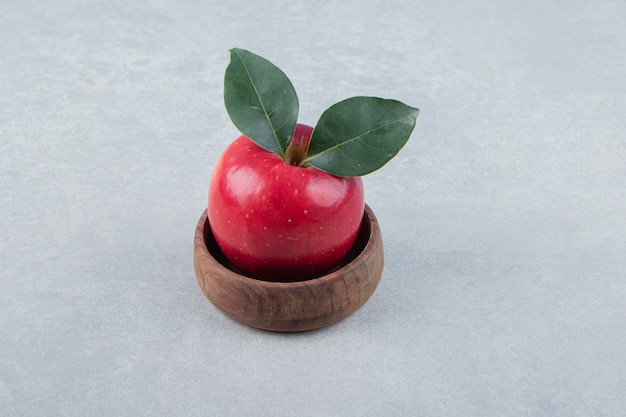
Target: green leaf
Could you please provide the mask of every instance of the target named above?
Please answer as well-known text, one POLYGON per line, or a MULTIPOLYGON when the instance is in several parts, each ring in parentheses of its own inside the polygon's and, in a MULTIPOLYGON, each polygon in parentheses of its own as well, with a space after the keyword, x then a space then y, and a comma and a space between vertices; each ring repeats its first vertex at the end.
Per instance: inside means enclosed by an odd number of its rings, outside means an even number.
POLYGON ((269 61, 244 49, 234 48, 231 51, 231 60, 225 72, 224 93, 225 106, 234 125, 244 134, 260 146, 269 151, 283 156, 294 132, 297 121, 299 107, 297 95, 291 82, 281 70, 269 61))
POLYGON ((408 140, 414 128, 419 110, 397 101, 372 97, 353 97, 335 104, 325 111, 320 118, 314 130, 310 143, 306 162, 332 175, 353 177, 368 174, 380 168, 395 156, 408 140))

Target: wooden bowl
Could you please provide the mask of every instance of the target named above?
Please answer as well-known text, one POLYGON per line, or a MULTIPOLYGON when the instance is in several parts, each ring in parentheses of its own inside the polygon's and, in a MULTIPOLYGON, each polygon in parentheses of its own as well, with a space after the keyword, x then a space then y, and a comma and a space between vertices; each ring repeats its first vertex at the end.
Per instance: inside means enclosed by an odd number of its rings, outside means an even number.
POLYGON ((325 275, 308 280, 291 282, 273 282, 260 280, 240 274, 226 259, 214 240, 205 210, 198 222, 194 242, 194 264, 197 280, 205 296, 222 312, 233 319, 247 326, 273 331, 292 332, 316 329, 333 324, 347 317, 363 305, 374 292, 381 278, 384 263, 382 238, 377 220, 370 208, 366 206, 362 224, 355 244, 342 263, 333 271, 325 275))

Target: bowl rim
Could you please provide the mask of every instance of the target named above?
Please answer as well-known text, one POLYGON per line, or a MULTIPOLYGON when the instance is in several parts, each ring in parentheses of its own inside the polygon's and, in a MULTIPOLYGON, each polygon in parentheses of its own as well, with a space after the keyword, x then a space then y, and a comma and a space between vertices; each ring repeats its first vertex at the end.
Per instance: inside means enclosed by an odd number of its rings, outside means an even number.
POLYGON ((382 240, 381 232, 379 226, 377 218, 369 205, 365 204, 362 222, 359 231, 359 236, 363 227, 368 227, 366 241, 362 248, 350 261, 318 277, 301 280, 289 281, 274 281, 264 280, 248 276, 232 269, 225 265, 212 254, 207 245, 205 235, 208 227, 208 232, 212 234, 206 208, 197 223, 194 242, 195 250, 199 250, 203 256, 212 266, 217 268, 230 279, 246 282, 253 281, 255 285, 270 288, 274 290, 281 287, 285 290, 300 288, 304 286, 311 286, 317 284, 322 284, 327 281, 332 281, 341 278, 348 268, 363 262, 372 252, 377 242, 382 240))

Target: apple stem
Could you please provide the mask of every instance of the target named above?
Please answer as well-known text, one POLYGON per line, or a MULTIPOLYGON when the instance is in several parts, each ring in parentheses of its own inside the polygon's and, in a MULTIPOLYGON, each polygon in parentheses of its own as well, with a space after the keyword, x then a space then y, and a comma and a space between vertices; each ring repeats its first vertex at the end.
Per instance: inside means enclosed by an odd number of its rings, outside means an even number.
POLYGON ((305 160, 306 160, 309 142, 309 136, 305 135, 301 135, 295 134, 292 138, 285 152, 285 158, 286 162, 290 164, 295 166, 299 166, 303 164, 305 160))

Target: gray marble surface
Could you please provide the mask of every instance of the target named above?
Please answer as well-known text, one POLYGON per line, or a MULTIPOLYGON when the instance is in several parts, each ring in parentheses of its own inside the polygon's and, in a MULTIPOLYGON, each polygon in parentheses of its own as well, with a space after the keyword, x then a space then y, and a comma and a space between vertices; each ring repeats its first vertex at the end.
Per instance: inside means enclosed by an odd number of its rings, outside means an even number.
POLYGON ((61 1, 3 0, 0 6, 0 416, 624 416, 626 405, 626 3, 618 0, 580 1, 278 1, 229 3, 221 1, 61 1), (362 309, 337 325, 309 333, 285 335, 245 328, 220 314, 203 296, 194 277, 192 247, 194 228, 205 205, 209 177, 220 152, 238 135, 223 106, 222 85, 230 47, 250 49, 272 60, 290 76, 300 96, 302 122, 313 124, 327 106, 353 95, 374 95, 398 99, 422 109, 415 133, 395 161, 364 179, 368 203, 379 217, 385 243, 386 269, 376 293, 362 309))

